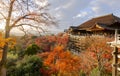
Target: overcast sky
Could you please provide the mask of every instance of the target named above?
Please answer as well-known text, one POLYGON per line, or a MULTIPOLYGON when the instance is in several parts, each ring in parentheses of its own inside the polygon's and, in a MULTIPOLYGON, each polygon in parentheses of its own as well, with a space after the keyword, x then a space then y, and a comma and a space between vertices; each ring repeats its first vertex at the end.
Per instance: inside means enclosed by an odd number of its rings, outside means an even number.
POLYGON ((54 29, 54 32, 63 31, 64 29, 68 29, 70 25, 71 26, 77 26, 86 21, 94 17, 98 17, 99 16, 113 13, 115 15, 119 17, 120 17, 120 0, 49 0, 47 1, 51 4, 50 9, 50 13, 51 11, 52 15, 56 17, 56 18, 59 22, 59 27, 55 28, 51 27, 54 29))

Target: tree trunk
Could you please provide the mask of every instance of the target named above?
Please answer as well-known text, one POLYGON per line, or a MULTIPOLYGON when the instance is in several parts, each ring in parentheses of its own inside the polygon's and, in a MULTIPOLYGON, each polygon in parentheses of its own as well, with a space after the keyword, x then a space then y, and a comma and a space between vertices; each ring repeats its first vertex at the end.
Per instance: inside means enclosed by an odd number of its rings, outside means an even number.
POLYGON ((6 76, 6 69, 5 65, 3 65, 0 70, 0 76, 6 76))
MULTIPOLYGON (((6 76, 6 67, 7 57, 8 45, 7 43, 3 48, 2 60, 0 62, 0 76, 6 76)), ((9 38, 9 33, 10 31, 8 27, 7 26, 5 33, 5 39, 9 38)))
MULTIPOLYGON (((6 76, 6 66, 7 58, 8 44, 6 44, 3 48, 2 61, 1 59, 0 66, 0 76, 6 76)), ((11 29, 10 25, 10 21, 13 9, 13 5, 15 0, 11 0, 10 3, 8 13, 8 17, 6 19, 5 32, 5 38, 4 36, 5 39, 9 38, 10 31, 11 29)))

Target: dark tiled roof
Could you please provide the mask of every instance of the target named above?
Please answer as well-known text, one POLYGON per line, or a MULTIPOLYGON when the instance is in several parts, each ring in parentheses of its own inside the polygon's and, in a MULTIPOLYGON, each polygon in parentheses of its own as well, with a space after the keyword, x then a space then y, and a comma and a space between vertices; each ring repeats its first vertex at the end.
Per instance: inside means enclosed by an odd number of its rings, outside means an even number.
POLYGON ((82 24, 78 26, 78 29, 88 29, 96 25, 97 24, 100 25, 102 27, 110 29, 109 28, 118 28, 119 27, 120 28, 120 24, 119 24, 119 26, 116 27, 116 25, 112 25, 117 22, 117 23, 120 23, 120 18, 112 14, 106 15, 105 16, 100 16, 100 17, 93 18, 89 20, 87 22, 85 22, 82 24), (113 27, 110 27, 113 26, 113 27), (115 27, 114 27, 115 26, 115 27))
POLYGON ((78 29, 77 28, 76 26, 70 26, 70 28, 74 29, 78 29))

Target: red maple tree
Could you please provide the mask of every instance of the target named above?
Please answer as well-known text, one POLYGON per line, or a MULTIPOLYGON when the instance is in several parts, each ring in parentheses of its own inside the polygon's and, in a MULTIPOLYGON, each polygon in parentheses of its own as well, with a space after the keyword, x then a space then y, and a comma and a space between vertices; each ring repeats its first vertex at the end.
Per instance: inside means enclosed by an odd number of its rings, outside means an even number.
POLYGON ((65 50, 63 46, 57 46, 50 52, 49 53, 49 54, 43 53, 44 54, 40 54, 38 55, 45 58, 44 61, 44 65, 48 67, 49 69, 50 70, 51 70, 54 75, 58 74, 59 72, 60 76, 61 76, 65 74, 66 75, 75 74, 75 75, 79 73, 76 73, 80 71, 80 58, 78 56, 74 55, 69 51, 65 50), (46 58, 45 54, 48 56, 46 58))

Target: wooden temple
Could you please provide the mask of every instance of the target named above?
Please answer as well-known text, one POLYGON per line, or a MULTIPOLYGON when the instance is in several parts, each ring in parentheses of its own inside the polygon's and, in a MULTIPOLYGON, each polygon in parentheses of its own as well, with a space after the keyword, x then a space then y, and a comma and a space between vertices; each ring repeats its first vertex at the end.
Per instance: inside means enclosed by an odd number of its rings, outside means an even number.
POLYGON ((77 35, 75 34, 79 35, 90 34, 88 35, 93 34, 113 34, 116 32, 113 30, 118 29, 120 29, 120 18, 112 14, 108 14, 108 15, 101 16, 99 17, 93 18, 85 22, 80 25, 75 27, 76 26, 71 26, 68 30, 67 32, 71 34, 74 34, 77 35))
POLYGON ((120 72, 119 74, 118 69, 120 68, 120 64, 118 58, 119 54, 120 56, 120 51, 119 53, 118 48, 120 48, 120 18, 112 14, 110 14, 108 15, 102 16, 94 18, 91 19, 85 22, 80 25, 75 27, 76 26, 71 26, 67 31, 69 34, 70 32, 70 39, 69 43, 70 42, 69 44, 70 50, 81 52, 81 50, 84 50, 84 47, 82 43, 80 46, 80 39, 81 41, 84 37, 85 38, 86 35, 90 36, 95 35, 95 36, 98 35, 102 35, 102 38, 104 34, 105 37, 115 37, 115 40, 111 42, 106 42, 109 44, 110 44, 111 47, 114 47, 114 50, 112 54, 113 54, 113 61, 112 72, 112 76, 120 76, 120 72))

